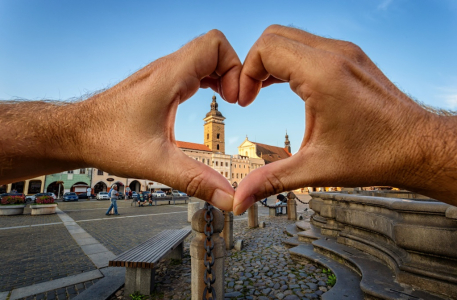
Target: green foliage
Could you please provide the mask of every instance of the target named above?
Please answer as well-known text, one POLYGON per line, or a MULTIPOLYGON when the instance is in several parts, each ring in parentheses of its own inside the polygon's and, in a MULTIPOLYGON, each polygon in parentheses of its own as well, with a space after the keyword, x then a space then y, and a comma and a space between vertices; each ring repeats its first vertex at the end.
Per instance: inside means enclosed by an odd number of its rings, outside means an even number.
POLYGON ((330 269, 326 269, 324 268, 322 272, 325 274, 332 274, 332 271, 330 269))
POLYGON ((332 286, 334 286, 336 282, 336 276, 334 274, 330 274, 332 275, 329 275, 327 282, 327 285, 332 286))
POLYGON ((132 300, 145 300, 147 296, 140 294, 139 291, 136 291, 135 293, 128 295, 130 296, 132 300))

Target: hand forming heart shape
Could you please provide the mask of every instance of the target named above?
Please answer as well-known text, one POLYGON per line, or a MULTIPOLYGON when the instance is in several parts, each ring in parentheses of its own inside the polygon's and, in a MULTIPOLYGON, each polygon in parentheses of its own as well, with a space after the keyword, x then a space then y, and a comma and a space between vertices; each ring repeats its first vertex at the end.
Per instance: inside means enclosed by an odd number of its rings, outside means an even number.
MULTIPOLYGON (((455 198, 457 193, 452 191, 453 181, 436 175, 442 170, 445 159, 434 159, 441 151, 426 152, 427 144, 434 143, 435 129, 442 127, 443 120, 420 107, 392 84, 359 47, 351 43, 319 37, 297 29, 274 25, 267 28, 251 49, 242 65, 234 50, 221 32, 214 30, 193 40, 174 53, 158 59, 110 89, 72 106, 56 109, 55 116, 66 116, 68 126, 62 126, 64 133, 56 134, 50 126, 51 137, 59 136, 54 160, 45 152, 42 170, 50 173, 61 169, 66 170, 76 167, 93 166, 118 176, 153 179, 205 200, 224 210, 232 210, 236 213, 241 213, 256 201, 272 194, 305 186, 354 186, 387 185, 402 187, 446 200, 455 198), (236 194, 226 179, 210 167, 186 156, 176 145, 174 134, 174 123, 178 105, 192 96, 200 88, 212 88, 226 101, 246 106, 253 102, 262 87, 288 81, 291 89, 305 101, 306 119, 305 136, 298 153, 289 158, 267 165, 248 174, 239 185, 236 194), (446 193, 437 194, 434 186, 449 187, 446 193), (416 167, 426 162, 427 169, 416 167), (85 123, 78 119, 85 115, 85 123), (133 156, 134 160, 120 159, 133 156)), ((25 175, 18 166, 12 175, 18 178, 25 175)), ((5 124, 13 129, 14 123, 5 124)))

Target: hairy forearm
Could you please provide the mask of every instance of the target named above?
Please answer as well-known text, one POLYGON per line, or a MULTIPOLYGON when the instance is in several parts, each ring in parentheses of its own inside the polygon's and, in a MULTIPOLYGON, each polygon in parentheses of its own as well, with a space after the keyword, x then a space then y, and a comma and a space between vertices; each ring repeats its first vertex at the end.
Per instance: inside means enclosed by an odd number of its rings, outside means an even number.
POLYGON ((402 184, 404 188, 433 198, 457 206, 457 116, 447 115, 440 115, 432 113, 430 119, 417 127, 417 131, 414 138, 410 141, 416 144, 413 147, 416 159, 414 168, 410 178, 405 178, 402 184))
POLYGON ((8 102, 0 103, 0 127, 2 131, 0 138, 0 184, 9 183, 41 175, 82 167, 84 163, 79 156, 81 139, 78 130, 83 124, 83 113, 80 109, 80 103, 70 103, 38 101, 20 101, 8 102))

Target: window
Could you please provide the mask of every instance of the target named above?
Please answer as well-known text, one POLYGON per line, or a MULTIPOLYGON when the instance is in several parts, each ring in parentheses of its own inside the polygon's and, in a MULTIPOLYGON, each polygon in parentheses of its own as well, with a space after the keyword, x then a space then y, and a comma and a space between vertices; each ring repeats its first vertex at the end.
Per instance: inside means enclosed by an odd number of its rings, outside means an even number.
POLYGON ((217 137, 218 140, 220 138, 220 134, 218 132, 217 137))
POLYGON ((102 173, 105 173, 101 170, 98 170, 97 173, 97 175, 105 175, 102 173))
POLYGON ((243 178, 243 174, 241 172, 241 180, 243 178))
POLYGON ((216 160, 216 166, 218 166, 218 162, 216 160))
POLYGON ((225 172, 225 176, 227 179, 228 175, 228 172, 225 172))
POLYGON ((248 152, 246 150, 245 155, 248 156, 248 152))
POLYGON ((73 174, 73 170, 70 170, 66 172, 69 174, 73 174))
POLYGON ((207 139, 209 139, 209 133, 207 133, 207 139))
POLYGON ((228 167, 228 162, 225 163, 226 167, 228 167))
POLYGON ((234 173, 232 173, 232 178, 234 178, 234 173))
POLYGON ((203 157, 202 162, 203 163, 205 163, 205 159, 203 157))
POLYGON ((238 179, 239 178, 239 174, 237 172, 236 174, 236 178, 238 179))
POLYGON ((217 144, 217 150, 219 150, 219 144, 217 144))
POLYGON ((222 171, 220 172, 222 176, 224 175, 222 171))
POLYGON ((239 165, 239 168, 241 168, 241 165, 239 165))
POLYGON ((244 168, 246 168, 246 165, 244 165, 244 168))
POLYGON ((83 169, 80 169, 80 174, 85 174, 86 172, 85 171, 87 170, 83 169))

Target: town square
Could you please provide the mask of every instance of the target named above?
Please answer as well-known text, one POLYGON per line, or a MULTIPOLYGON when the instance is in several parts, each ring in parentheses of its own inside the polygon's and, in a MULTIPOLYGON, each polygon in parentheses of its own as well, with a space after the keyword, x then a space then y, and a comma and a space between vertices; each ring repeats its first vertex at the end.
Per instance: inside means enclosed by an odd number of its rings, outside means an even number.
POLYGON ((375 299, 442 300, 457 299, 457 59, 457 5, 452 1, 402 1, 398 0, 310 1, 115 1, 4 0, 0 2, 0 101, 0 300, 109 300, 196 299, 306 300, 375 299))

